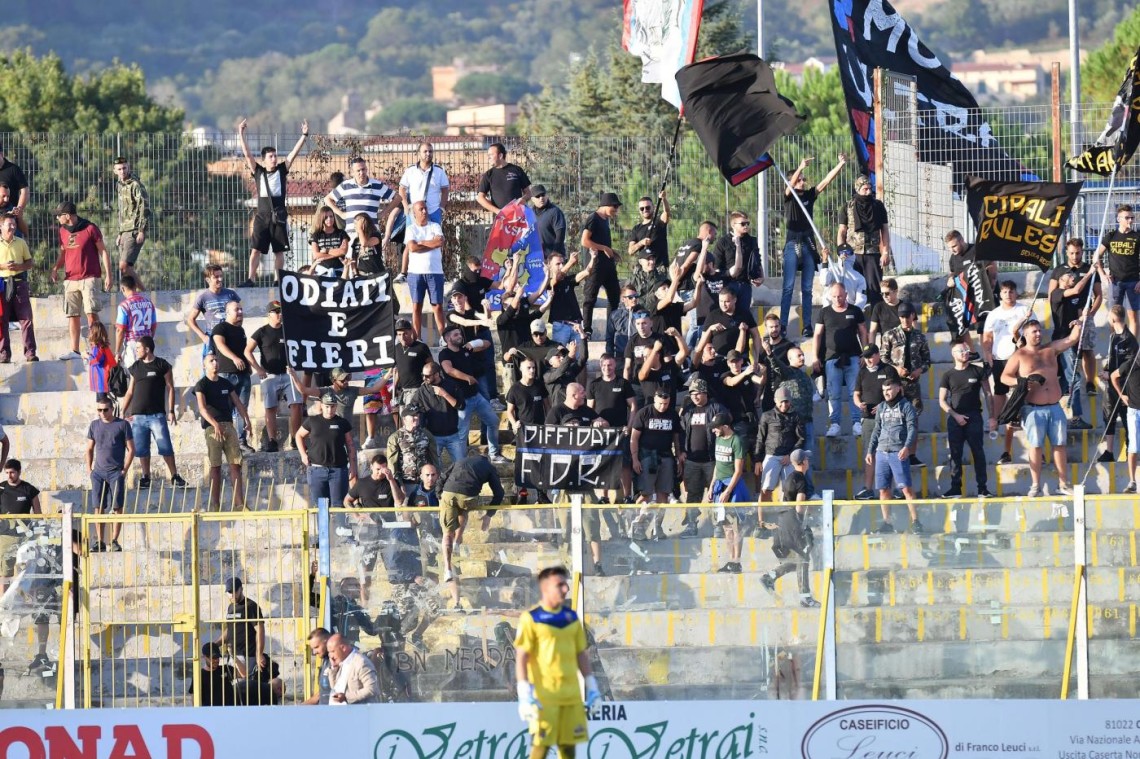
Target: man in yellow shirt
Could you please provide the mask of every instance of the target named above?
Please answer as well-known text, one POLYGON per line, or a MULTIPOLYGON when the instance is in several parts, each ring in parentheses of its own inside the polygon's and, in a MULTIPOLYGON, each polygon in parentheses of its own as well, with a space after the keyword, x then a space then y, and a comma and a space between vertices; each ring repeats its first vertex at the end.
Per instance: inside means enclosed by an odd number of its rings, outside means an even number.
POLYGON ((27 273, 32 267, 32 256, 26 242, 16 235, 18 223, 17 217, 8 213, 0 217, 0 276, 3 280, 3 303, 0 309, 0 363, 9 363, 11 359, 9 336, 9 322, 15 318, 19 321, 23 338, 25 360, 38 362, 27 273))
POLYGON ((557 746, 559 759, 574 759, 576 745, 587 740, 587 710, 602 698, 588 658, 585 629, 577 615, 566 603, 569 587, 569 573, 563 566, 544 568, 538 576, 541 604, 523 613, 514 644, 516 651, 516 674, 520 717, 529 724, 532 741, 531 759, 544 759, 551 747, 557 746), (579 671, 585 680, 585 702, 582 697, 578 680, 579 671))

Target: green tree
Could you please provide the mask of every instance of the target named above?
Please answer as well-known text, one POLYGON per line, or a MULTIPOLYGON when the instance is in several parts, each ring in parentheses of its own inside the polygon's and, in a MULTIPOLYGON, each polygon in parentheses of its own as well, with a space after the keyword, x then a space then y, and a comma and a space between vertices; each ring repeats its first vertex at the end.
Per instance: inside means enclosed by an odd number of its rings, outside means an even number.
POLYGON ((1115 29, 1111 39, 1089 54, 1081 66, 1081 88, 1083 101, 1093 103, 1109 103, 1114 99, 1128 66, 1140 45, 1140 6, 1137 6, 1115 29))
POLYGON ((402 129, 411 129, 443 123, 446 119, 447 109, 444 105, 431 100, 419 98, 408 98, 392 101, 369 121, 369 130, 377 132, 383 132, 402 129))
POLYGON ((158 104, 147 94, 143 72, 136 66, 126 66, 115 61, 109 68, 84 76, 73 76, 65 70, 62 60, 54 53, 38 58, 29 50, 18 50, 0 58, 0 132, 102 132, 107 131, 178 132, 182 130, 183 110, 158 104))
POLYGON ((778 92, 794 103, 798 112, 805 117, 805 121, 798 131, 799 134, 825 135, 843 134, 849 127, 844 95, 838 67, 834 67, 824 74, 815 69, 805 70, 802 80, 798 82, 783 70, 775 71, 778 92))
POLYGON ((523 78, 514 75, 490 72, 475 72, 465 76, 456 83, 454 90, 455 95, 464 100, 480 100, 498 103, 516 103, 525 95, 534 91, 533 85, 523 78))

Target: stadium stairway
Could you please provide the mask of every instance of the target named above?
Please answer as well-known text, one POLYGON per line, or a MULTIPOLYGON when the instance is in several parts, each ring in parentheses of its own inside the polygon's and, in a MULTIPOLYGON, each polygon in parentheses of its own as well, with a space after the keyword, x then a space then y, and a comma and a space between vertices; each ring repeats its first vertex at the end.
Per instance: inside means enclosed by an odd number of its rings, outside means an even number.
MULTIPOLYGON (((1012 465, 989 466, 990 489, 1003 500, 922 501, 918 507, 926 535, 878 535, 878 502, 843 502, 835 507, 835 582, 837 673, 841 697, 1055 697, 1059 690, 1072 589, 1073 523, 1054 498, 1027 499, 1028 455, 1021 432, 1015 436, 1012 465)), ((820 611, 801 607, 794 572, 777 580, 775 593, 763 589, 759 575, 778 565, 767 539, 745 538, 741 574, 717 573, 727 560, 727 545, 704 518, 697 538, 677 538, 681 512, 667 508, 663 540, 633 541, 603 526, 601 577, 587 567, 583 600, 603 686, 611 698, 770 698, 788 693, 787 662, 795 661, 794 696, 805 697, 810 689, 820 611)), ((220 515, 197 537, 198 565, 190 561, 191 519, 124 525, 121 554, 86 554, 82 557, 89 627, 80 630, 91 650, 93 705, 185 703, 193 639, 173 623, 190 608, 192 579, 197 577, 205 640, 216 635, 226 599, 220 585, 230 573, 243 576, 247 593, 276 621, 269 625, 269 653, 280 663, 292 696, 299 688, 308 599, 301 597, 305 555, 313 556, 314 527, 220 515)), ((427 565, 426 587, 440 604, 418 647, 399 641, 401 672, 418 700, 512 699, 513 651, 508 644, 520 609, 536 602, 533 570, 570 559, 562 534, 566 512, 517 506, 501 511, 486 533, 474 522, 456 556, 460 605, 455 609, 434 563, 427 565)), ((0 417, 27 479, 44 490, 45 511, 87 510, 88 479, 82 450, 94 406, 82 363, 51 360, 68 346, 60 298, 55 295, 33 302, 41 362, 0 365, 0 417)), ((1089 597, 1093 696, 1136 697, 1135 620, 1140 595, 1135 544, 1140 514, 1135 499, 1096 500, 1090 507, 1089 597)), ((194 487, 181 492, 167 488, 165 465, 154 459, 155 484, 149 491, 136 488, 137 464, 128 484, 128 514, 183 514, 203 508, 204 441, 195 413, 184 408, 172 432, 180 471, 194 487)), ((924 379, 918 454, 929 466, 917 471, 919 495, 933 499, 948 484, 945 419, 935 403, 937 382, 950 366, 949 337, 936 313, 922 316, 935 364, 924 379)), ((287 452, 246 456, 247 504, 253 511, 288 512, 307 504, 299 456, 287 452)), ((178 398, 185 399, 200 374, 200 346, 182 323, 194 293, 156 293, 158 354, 174 364, 178 398)), ((1 629, 0 658, 7 666, 2 706, 36 706, 51 700, 49 679, 20 672, 36 649, 32 626, 27 616, 1 629)), ((845 407, 842 437, 816 436, 815 486, 846 500, 862 487, 862 440, 852 437, 845 407)), ((1096 455, 1102 395, 1096 395, 1086 416, 1098 430, 1070 433, 1067 447, 1076 482, 1096 455)), ((364 575, 365 550, 334 534, 332 581, 364 575)), ((1094 464, 1085 483, 1090 493, 1118 492, 1128 477, 1123 462, 1094 464)), ((381 566, 375 567, 365 610, 376 617, 395 592, 381 566)), ((242 290, 247 334, 264 323, 268 290, 242 290)), ((257 380, 249 406, 258 432, 263 423, 257 380)), ((817 434, 826 429, 826 402, 819 401, 814 418, 817 434)), ((591 369, 604 348, 598 338, 588 345, 591 369)), ((823 575, 812 565, 811 590, 819 598, 823 575)), ((906 525, 905 506, 892 503, 894 524, 906 525)), ((1002 442, 986 440, 987 456, 995 462, 1002 442)), ((428 316, 425 342, 437 346, 438 338, 428 316)), ((48 648, 54 658, 58 634, 53 623, 48 648)), ((513 458, 510 434, 503 425, 505 453, 513 458)), ((1098 352, 1104 354, 1108 336, 1098 329, 1098 352)), ((800 333, 797 307, 789 332, 800 333)), ((378 645, 378 639, 365 633, 362 646, 378 645)), ((968 465, 964 481, 972 493, 973 474, 968 465)), ((625 523, 634 512, 628 506, 617 515, 625 523)), ((605 334, 599 311, 593 334, 605 334)), ((109 323, 113 303, 101 315, 109 323)))

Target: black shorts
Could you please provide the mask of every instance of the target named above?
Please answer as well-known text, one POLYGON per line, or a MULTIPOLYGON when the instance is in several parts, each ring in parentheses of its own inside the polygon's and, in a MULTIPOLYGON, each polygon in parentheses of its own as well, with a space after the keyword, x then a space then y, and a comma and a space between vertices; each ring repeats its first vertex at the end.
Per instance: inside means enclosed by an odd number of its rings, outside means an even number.
POLYGON ((992 363, 993 393, 996 396, 1004 396, 1008 395, 1011 389, 1008 385, 1006 385, 1001 381, 1001 377, 1004 372, 1006 361, 994 358, 992 363))
POLYGON ((288 231, 287 227, 284 223, 276 222, 271 217, 258 213, 254 217, 250 241, 250 248, 264 254, 270 252, 270 247, 274 253, 282 253, 290 250, 288 231))

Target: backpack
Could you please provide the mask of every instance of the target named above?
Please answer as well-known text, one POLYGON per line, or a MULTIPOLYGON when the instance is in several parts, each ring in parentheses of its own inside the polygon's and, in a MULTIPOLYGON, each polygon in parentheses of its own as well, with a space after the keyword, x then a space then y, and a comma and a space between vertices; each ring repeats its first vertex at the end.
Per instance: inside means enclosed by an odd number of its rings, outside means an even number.
POLYGON ((110 394, 117 398, 121 398, 125 396, 128 390, 130 377, 125 369, 121 365, 117 364, 110 368, 107 377, 107 387, 110 394))

